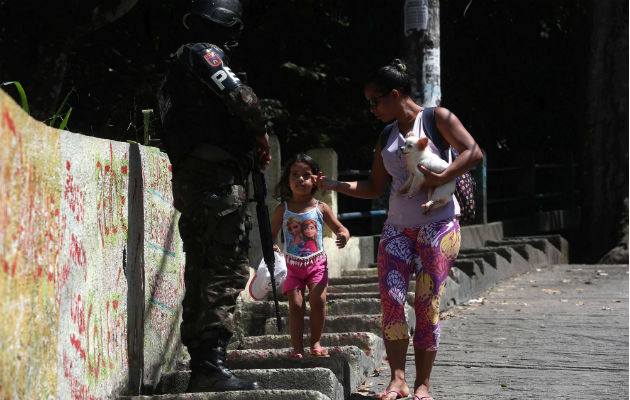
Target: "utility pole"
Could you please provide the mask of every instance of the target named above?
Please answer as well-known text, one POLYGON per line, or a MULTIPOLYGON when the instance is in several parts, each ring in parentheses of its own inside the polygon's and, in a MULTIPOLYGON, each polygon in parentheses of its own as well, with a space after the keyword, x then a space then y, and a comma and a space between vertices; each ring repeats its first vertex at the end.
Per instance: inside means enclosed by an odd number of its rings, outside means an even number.
POLYGON ((439 0, 405 0, 404 9, 403 56, 408 68, 412 83, 412 91, 411 96, 415 101, 423 106, 439 106, 441 102, 440 55, 440 29, 439 0))

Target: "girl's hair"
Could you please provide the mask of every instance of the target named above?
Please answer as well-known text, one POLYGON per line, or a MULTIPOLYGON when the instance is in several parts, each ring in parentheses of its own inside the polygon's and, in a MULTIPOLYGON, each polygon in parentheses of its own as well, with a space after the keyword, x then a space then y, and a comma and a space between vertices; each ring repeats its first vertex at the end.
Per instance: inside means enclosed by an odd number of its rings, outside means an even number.
POLYGON ((382 94, 386 94, 394 89, 398 90, 401 94, 408 96, 411 92, 411 80, 407 70, 406 64, 401 59, 394 59, 390 64, 381 67, 366 80, 366 85, 373 84, 378 91, 382 94))
MULTIPOLYGON (((276 186, 274 192, 274 198, 279 201, 285 201, 291 199, 292 195, 289 184, 290 170, 292 165, 298 162, 306 163, 311 169, 312 174, 317 175, 320 170, 318 165, 314 159, 304 153, 298 153, 289 159, 284 166, 280 180, 276 186)), ((314 185, 310 194, 315 194, 318 186, 314 185)))

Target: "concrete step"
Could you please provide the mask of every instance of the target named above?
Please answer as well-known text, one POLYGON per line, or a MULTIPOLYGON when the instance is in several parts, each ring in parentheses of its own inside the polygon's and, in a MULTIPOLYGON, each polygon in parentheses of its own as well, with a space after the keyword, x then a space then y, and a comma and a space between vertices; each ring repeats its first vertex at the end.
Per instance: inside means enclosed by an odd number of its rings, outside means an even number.
MULTIPOLYGON (((265 369, 249 369, 233 370, 233 373, 240 378, 259 382, 264 390, 296 390, 300 391, 309 390, 313 390, 322 393, 332 400, 344 400, 344 392, 343 387, 331 370, 317 367, 318 368, 265 369)), ((170 394, 185 393, 190 379, 190 371, 180 371, 164 374, 156 388, 155 394, 170 394)))
POLYGON ((368 375, 373 372, 375 368, 381 365, 382 357, 377 361, 376 357, 369 356, 356 346, 327 346, 330 357, 324 358, 295 358, 287 356, 292 352, 292 349, 250 350, 236 350, 228 352, 228 366, 235 369, 287 369, 320 367, 331 370, 343 387, 346 398, 353 392, 357 390, 360 385, 368 375))
POLYGON ((498 270, 500 280, 507 279, 529 271, 533 268, 524 257, 513 248, 509 246, 497 246, 495 247, 486 247, 475 249, 469 249, 460 252, 459 259, 463 260, 473 258, 482 258, 491 265, 498 270))
MULTIPOLYGON (((381 305, 380 298, 357 298, 335 299, 327 299, 326 304, 326 314, 329 316, 339 316, 353 314, 376 314, 381 312, 381 305)), ((250 303, 243 305, 243 312, 253 313, 257 312, 259 316, 263 314, 269 317, 275 317, 275 307, 273 302, 265 302, 267 307, 260 307, 259 304, 253 305, 250 303)), ((288 302, 279 302, 279 312, 281 316, 285 317, 289 315, 289 306, 288 302)), ((305 315, 310 315, 310 305, 308 301, 305 302, 305 315)))
POLYGON ((276 400, 333 400, 324 394, 314 390, 260 390, 256 391, 225 392, 205 393, 187 393, 160 395, 130 396, 119 396, 117 400, 267 400, 271 399, 276 400))
MULTIPOLYGON (((326 316, 325 320, 324 331, 330 333, 363 332, 369 332, 379 336, 381 335, 381 314, 379 310, 379 314, 362 314, 335 316, 326 316)), ((268 335, 281 334, 289 334, 289 325, 288 317, 282 317, 282 332, 277 332, 276 318, 270 318, 266 321, 265 326, 264 334, 268 335)), ((415 314, 412 306, 408 302, 405 305, 405 312, 407 320, 407 325, 411 333, 415 328, 415 314)), ((310 334, 310 317, 305 315, 304 322, 304 334, 310 334)))
MULTIPOLYGON (((346 333, 323 333, 321 337, 321 342, 324 347, 335 346, 347 346, 351 345, 359 348, 367 355, 375 358, 375 360, 382 359, 384 352, 384 345, 383 340, 379 336, 369 332, 350 332, 346 333)), ((230 347, 229 350, 266 349, 291 348, 292 344, 290 335, 264 335, 262 336, 253 336, 247 337, 238 343, 238 348, 230 347)), ((310 339, 308 335, 304 335, 303 339, 304 347, 309 347, 309 341, 310 339)))
POLYGON ((345 276, 333 278, 329 278, 328 283, 329 286, 346 285, 350 285, 370 283, 378 283, 378 275, 369 275, 367 276, 345 276))
POLYGON ((341 271, 341 273, 342 277, 361 276, 378 276, 378 272, 376 266, 374 262, 373 267, 356 269, 345 269, 341 271))
MULTIPOLYGON (((324 331, 329 333, 364 332, 369 332, 380 336, 381 324, 381 315, 380 314, 362 315, 326 316, 325 320, 324 331)), ((289 334, 289 324, 288 317, 282 317, 282 332, 277 332, 276 322, 275 318, 269 318, 265 325, 265 335, 282 334, 289 334)), ((310 334, 310 317, 305 315, 304 322, 304 334, 310 334)))

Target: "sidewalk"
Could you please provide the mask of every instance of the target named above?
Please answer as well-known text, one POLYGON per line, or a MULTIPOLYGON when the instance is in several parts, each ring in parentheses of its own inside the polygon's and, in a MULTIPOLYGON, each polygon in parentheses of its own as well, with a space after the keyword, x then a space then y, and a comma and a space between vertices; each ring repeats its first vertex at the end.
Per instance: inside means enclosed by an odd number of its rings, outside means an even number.
MULTIPOLYGON (((544 268, 498 283, 483 294, 482 301, 456 306, 443 313, 440 348, 433 371, 431 392, 436 400, 449 399, 628 399, 628 266, 592 265, 557 265, 544 268)), ((369 377, 361 391, 352 395, 351 400, 374 398, 374 393, 381 393, 389 381, 389 366, 384 364, 379 376, 369 377)), ((415 378, 413 350, 410 346, 407 356, 407 380, 411 387, 415 378)))

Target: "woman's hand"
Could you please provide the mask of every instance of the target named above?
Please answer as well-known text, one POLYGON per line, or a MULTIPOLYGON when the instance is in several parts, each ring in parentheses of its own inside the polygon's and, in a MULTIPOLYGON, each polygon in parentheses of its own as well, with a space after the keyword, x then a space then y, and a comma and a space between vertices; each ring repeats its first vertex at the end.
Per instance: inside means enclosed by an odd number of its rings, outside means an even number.
POLYGON ((423 165, 418 164, 417 166, 424 176, 425 180, 422 186, 433 187, 442 185, 447 183, 442 174, 444 173, 436 173, 429 170, 422 166, 423 165))
POLYGON ((317 175, 311 175, 311 180, 324 194, 326 190, 335 190, 338 183, 338 181, 328 178, 320 171, 317 175))
POLYGON ((273 246, 274 251, 278 253, 282 254, 282 253, 278 245, 274 243, 273 246))

